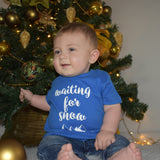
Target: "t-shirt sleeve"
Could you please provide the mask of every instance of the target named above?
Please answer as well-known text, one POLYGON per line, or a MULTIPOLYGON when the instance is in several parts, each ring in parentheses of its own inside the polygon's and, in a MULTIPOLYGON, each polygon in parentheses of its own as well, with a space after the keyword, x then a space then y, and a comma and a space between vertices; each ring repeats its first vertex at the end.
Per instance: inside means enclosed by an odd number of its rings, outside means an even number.
POLYGON ((111 80, 110 75, 106 72, 104 72, 103 76, 102 91, 103 103, 107 105, 111 105, 115 104, 122 103, 121 97, 119 95, 114 86, 114 85, 111 80))
POLYGON ((53 93, 54 95, 53 89, 54 83, 53 81, 51 88, 48 92, 46 96, 46 100, 47 102, 51 107, 51 104, 53 104, 52 100, 53 102, 53 93))

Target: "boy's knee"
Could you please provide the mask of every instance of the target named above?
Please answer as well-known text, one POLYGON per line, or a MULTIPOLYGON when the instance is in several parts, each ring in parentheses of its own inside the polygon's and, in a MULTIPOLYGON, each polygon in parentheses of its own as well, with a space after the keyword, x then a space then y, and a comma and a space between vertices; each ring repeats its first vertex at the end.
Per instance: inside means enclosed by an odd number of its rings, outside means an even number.
POLYGON ((127 147, 130 143, 128 139, 120 135, 116 134, 115 136, 116 140, 115 142, 118 146, 119 145, 123 147, 127 147))

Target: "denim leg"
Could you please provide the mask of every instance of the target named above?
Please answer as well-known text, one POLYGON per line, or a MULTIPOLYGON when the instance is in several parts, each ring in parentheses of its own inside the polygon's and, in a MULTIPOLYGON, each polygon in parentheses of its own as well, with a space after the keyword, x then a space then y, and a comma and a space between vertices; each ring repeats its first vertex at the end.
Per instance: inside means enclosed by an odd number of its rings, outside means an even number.
POLYGON ((83 160, 89 160, 85 157, 83 147, 83 142, 76 139, 69 138, 60 136, 56 136, 52 135, 53 136, 48 136, 44 137, 40 143, 39 147, 38 148, 37 157, 38 155, 39 160, 56 160, 57 158, 57 156, 63 145, 68 143, 72 144, 73 151, 77 156, 83 160))
POLYGON ((94 144, 95 143, 95 139, 91 139, 84 142, 84 152, 86 156, 88 159, 89 160, 103 160, 104 159, 104 155, 103 150, 100 150, 96 151, 94 144))
POLYGON ((106 149, 104 152, 105 159, 109 158, 110 157, 115 153, 124 148, 128 146, 130 143, 126 138, 120 135, 115 135, 116 141, 116 142, 112 144, 108 147, 106 149))
POLYGON ((57 156, 58 154, 61 149, 62 145, 66 144, 67 143, 68 143, 67 139, 63 138, 65 137, 57 136, 45 136, 40 143, 38 147, 38 150, 37 155, 39 159, 40 160, 56 160, 57 158, 57 156))
POLYGON ((72 148, 74 153, 80 158, 83 160, 88 160, 86 156, 85 155, 84 146, 84 142, 76 139, 71 139, 72 148))
POLYGON ((102 150, 96 151, 94 145, 95 139, 88 140, 86 141, 82 141, 75 139, 58 136, 53 136, 47 136, 43 138, 38 148, 38 152, 37 153, 39 160, 56 160, 59 152, 64 144, 71 143, 72 145, 73 150, 76 155, 83 160, 108 160, 106 159, 112 156, 112 155, 123 148, 127 147, 128 146, 130 142, 127 139, 120 135, 115 135, 116 141, 116 142, 112 144, 104 150, 102 150))
POLYGON ((126 138, 120 135, 115 135, 116 141, 116 142, 107 147, 105 150, 98 150, 97 152, 94 146, 95 140, 96 139, 90 140, 85 141, 85 151, 86 157, 90 160, 106 160, 110 157, 115 153, 122 149, 123 148, 127 147, 130 143, 126 138))

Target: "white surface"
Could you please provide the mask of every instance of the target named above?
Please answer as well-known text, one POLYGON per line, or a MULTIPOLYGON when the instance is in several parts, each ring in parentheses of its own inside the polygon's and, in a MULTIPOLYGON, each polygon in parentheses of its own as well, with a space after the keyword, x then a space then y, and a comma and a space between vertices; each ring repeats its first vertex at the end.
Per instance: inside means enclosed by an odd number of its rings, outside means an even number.
MULTIPOLYGON (((104 0, 107 5, 111 6, 112 10, 112 23, 119 25, 119 30, 123 35, 124 40, 122 49, 120 53, 120 57, 124 57, 126 55, 131 54, 133 57, 133 64, 130 68, 123 71, 122 74, 127 83, 137 83, 139 87, 138 88, 138 96, 141 102, 143 102, 149 105, 149 108, 142 123, 141 130, 147 132, 149 131, 158 132, 160 131, 159 123, 160 119, 159 113, 160 113, 159 101, 160 97, 160 75, 159 71, 160 65, 160 22, 159 18, 160 14, 160 0, 118 0, 120 1, 114 0, 104 0)), ((132 125, 128 125, 134 127, 133 123, 132 125)))

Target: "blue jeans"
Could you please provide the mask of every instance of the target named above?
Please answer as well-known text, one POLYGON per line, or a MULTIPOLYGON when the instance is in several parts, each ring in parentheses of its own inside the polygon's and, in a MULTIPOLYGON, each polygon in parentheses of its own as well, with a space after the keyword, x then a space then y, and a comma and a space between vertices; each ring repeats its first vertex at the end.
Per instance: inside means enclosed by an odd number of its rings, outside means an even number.
POLYGON ((110 157, 115 153, 123 148, 127 147, 128 146, 130 142, 127 139, 120 135, 115 135, 116 141, 116 142, 107 147, 105 150, 100 150, 96 151, 94 145, 95 139, 92 139, 84 141, 78 140, 76 139, 59 136, 50 135, 52 136, 47 136, 43 138, 38 148, 38 152, 37 153, 39 160, 56 160, 59 152, 64 144, 71 143, 72 145, 73 150, 76 155, 83 160, 106 160, 110 157))

